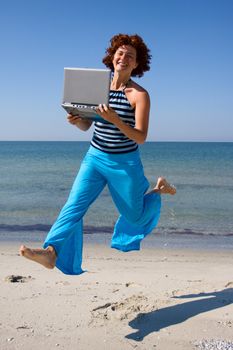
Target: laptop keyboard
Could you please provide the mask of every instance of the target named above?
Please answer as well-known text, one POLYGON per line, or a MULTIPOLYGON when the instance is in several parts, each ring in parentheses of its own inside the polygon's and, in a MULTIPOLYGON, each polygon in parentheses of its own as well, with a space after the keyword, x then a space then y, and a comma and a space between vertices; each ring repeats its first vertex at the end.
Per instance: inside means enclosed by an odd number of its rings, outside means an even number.
POLYGON ((97 106, 82 105, 74 104, 72 102, 72 106, 79 109, 88 110, 95 110, 97 106))

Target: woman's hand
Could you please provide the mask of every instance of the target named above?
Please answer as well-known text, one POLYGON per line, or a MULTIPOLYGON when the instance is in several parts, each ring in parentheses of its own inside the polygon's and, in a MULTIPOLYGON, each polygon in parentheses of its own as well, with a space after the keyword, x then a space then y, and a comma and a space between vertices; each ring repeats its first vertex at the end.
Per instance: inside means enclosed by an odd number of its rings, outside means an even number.
POLYGON ((97 114, 101 116, 102 118, 110 122, 111 123, 115 124, 119 118, 118 114, 110 107, 104 104, 101 104, 95 109, 97 114))
POLYGON ((79 116, 78 115, 74 116, 70 114, 68 114, 67 117, 68 122, 73 125, 77 126, 80 130, 85 131, 89 129, 92 124, 92 120, 84 119, 79 116))
POLYGON ((73 125, 76 125, 80 120, 81 122, 82 118, 78 116, 74 116, 70 114, 68 114, 67 117, 68 122, 73 125))

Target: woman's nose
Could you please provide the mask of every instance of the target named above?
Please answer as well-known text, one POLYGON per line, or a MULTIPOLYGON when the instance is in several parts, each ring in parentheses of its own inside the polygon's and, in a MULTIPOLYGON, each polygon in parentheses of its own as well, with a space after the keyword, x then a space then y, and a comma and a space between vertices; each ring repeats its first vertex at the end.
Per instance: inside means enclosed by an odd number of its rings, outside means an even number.
POLYGON ((125 60, 129 57, 125 54, 123 54, 122 57, 123 60, 125 60))

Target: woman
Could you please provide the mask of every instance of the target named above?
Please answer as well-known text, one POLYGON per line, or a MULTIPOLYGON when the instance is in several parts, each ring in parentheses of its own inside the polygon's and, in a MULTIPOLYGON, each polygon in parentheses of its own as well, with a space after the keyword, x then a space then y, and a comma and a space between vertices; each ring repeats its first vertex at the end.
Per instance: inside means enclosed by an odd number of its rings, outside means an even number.
MULTIPOLYGON (((87 210, 103 189, 107 185, 120 214, 119 218, 115 226, 112 240, 111 247, 124 251, 139 250, 141 241, 157 224, 160 213, 161 198, 160 194, 166 193, 174 195, 177 190, 162 177, 158 179, 156 186, 152 191, 146 194, 149 184, 144 175, 137 144, 142 144, 146 141, 149 121, 150 100, 148 92, 130 78, 136 76, 140 77, 150 69, 149 65, 151 57, 148 49, 140 36, 136 35, 117 34, 111 40, 111 45, 107 50, 103 62, 113 73, 110 90, 109 105, 99 105, 95 112, 105 120, 96 122, 93 136, 90 147, 82 163, 68 199, 59 216, 49 232, 42 249, 31 249, 24 246, 20 247, 20 254, 49 268, 56 266, 63 272, 67 274, 79 274, 83 272, 81 267, 82 259, 82 219, 87 210)), ((84 131, 90 128, 92 121, 68 114, 68 122, 84 131)))

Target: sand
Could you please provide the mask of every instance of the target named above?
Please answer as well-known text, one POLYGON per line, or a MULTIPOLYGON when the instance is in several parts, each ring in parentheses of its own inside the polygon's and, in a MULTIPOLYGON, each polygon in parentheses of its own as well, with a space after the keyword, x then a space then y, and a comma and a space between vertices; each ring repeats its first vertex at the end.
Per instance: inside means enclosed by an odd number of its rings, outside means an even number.
MULTIPOLYGON (((17 243, 1 243, 0 258, 0 349, 36 349, 121 350, 135 349, 146 350, 178 350, 201 349, 201 341, 233 341, 233 256, 231 251, 212 251, 153 249, 144 249, 139 252, 122 253, 101 245, 86 244, 84 248, 84 259, 83 267, 88 271, 80 276, 66 276, 56 269, 48 270, 37 264, 19 256, 17 243)), ((38 243, 32 246, 39 247, 38 243)))

